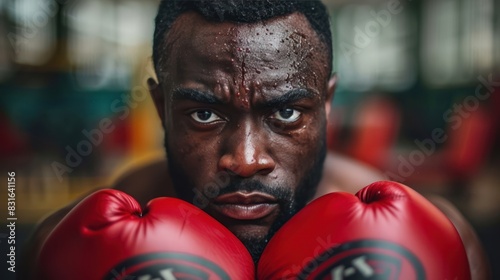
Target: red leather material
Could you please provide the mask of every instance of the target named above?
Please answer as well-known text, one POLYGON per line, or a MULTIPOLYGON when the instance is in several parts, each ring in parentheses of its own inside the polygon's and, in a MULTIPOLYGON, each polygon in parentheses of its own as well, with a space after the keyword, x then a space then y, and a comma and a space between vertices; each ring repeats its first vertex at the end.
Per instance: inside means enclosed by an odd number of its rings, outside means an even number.
POLYGON ((102 190, 91 195, 81 202, 57 225, 44 244, 40 254, 38 263, 39 279, 64 280, 70 279, 79 280, 102 279, 254 279, 254 265, 250 255, 242 243, 225 227, 201 210, 186 202, 173 198, 158 198, 149 202, 144 211, 130 195, 114 190, 102 190))
POLYGON ((258 265, 258 279, 389 279, 394 280, 431 279, 470 279, 470 271, 465 249, 458 233, 446 216, 422 196, 406 186, 393 182, 383 181, 369 185, 354 195, 346 193, 332 193, 321 197, 312 202, 303 209, 278 231, 270 241, 263 254, 258 265))

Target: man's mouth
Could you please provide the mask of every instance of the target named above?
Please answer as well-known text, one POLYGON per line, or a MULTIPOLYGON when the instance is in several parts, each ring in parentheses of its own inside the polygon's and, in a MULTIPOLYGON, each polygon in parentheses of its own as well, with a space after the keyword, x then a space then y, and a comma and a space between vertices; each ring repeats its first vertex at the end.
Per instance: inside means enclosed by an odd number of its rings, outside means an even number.
POLYGON ((213 200, 213 209, 223 215, 230 218, 238 220, 255 220, 263 218, 278 210, 279 207, 277 199, 271 195, 259 192, 252 192, 248 193, 244 192, 236 192, 234 193, 224 194, 213 200))

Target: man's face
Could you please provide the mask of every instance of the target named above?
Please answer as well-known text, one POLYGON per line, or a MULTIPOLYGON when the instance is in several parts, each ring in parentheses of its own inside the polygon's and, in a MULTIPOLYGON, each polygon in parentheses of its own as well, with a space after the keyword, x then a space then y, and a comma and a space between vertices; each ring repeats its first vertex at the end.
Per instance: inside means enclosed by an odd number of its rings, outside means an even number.
POLYGON ((171 175, 176 191, 181 198, 198 206, 222 223, 244 242, 255 256, 272 233, 311 199, 319 182, 325 153, 325 132, 326 116, 333 88, 328 87, 328 60, 324 46, 303 15, 293 14, 254 24, 220 23, 209 22, 193 12, 181 15, 174 23, 165 42, 167 47, 159 76, 161 81, 155 97, 156 103, 166 129, 165 142, 171 175))

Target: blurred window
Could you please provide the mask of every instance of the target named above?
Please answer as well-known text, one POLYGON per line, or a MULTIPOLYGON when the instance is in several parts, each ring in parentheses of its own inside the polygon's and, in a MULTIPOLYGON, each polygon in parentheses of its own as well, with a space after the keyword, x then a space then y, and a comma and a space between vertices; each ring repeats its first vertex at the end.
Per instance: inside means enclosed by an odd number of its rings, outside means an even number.
POLYGON ((64 15, 68 30, 68 51, 69 59, 75 70, 75 79, 81 87, 93 89, 108 87, 125 89, 130 88, 131 77, 135 67, 145 60, 144 53, 151 53, 150 48, 154 25, 153 27, 156 6, 154 2, 146 1, 111 1, 87 0, 65 7, 64 15), (147 52, 143 51, 147 47, 147 52))
POLYGON ((341 84, 348 89, 356 91, 365 91, 375 88, 384 90, 397 91, 407 89, 413 85, 416 78, 414 49, 415 45, 415 17, 412 11, 400 3, 395 6, 390 6, 391 1, 384 1, 376 5, 349 5, 333 8, 332 12, 334 44, 334 60, 335 70, 339 72, 341 84))
POLYGON ((494 11, 492 0, 427 0, 423 2, 422 19, 422 46, 421 50, 422 60, 422 75, 425 82, 434 86, 458 85, 468 83, 475 80, 478 74, 490 72, 493 66, 494 56, 493 15, 494 11))
POLYGON ((19 64, 36 65, 41 65, 47 62, 51 57, 55 51, 56 39, 56 22, 55 17, 58 10, 58 4, 53 0, 10 0, 3 3, 3 7, 10 22, 14 23, 14 28, 6 34, 14 52, 14 61, 19 64))

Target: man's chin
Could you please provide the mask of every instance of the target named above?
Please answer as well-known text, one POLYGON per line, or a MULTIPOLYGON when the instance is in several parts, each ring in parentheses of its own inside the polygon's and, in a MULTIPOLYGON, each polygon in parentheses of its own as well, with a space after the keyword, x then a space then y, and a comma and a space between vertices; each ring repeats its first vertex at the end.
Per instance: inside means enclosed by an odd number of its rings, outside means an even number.
POLYGON ((258 219, 234 219, 232 214, 229 215, 225 212, 216 207, 207 207, 204 210, 231 231, 246 247, 250 253, 254 261, 257 262, 265 247, 270 239, 283 224, 297 211, 289 205, 281 205, 278 207, 273 207, 271 211, 262 217, 258 216, 258 219), (288 212, 281 210, 284 209, 294 210, 288 212))
POLYGON ((240 239, 241 241, 247 249, 251 256, 255 264, 256 266, 258 262, 268 242, 268 241, 265 237, 263 238, 252 238, 248 237, 250 238, 244 238, 240 239))
POLYGON ((268 241, 268 235, 270 227, 261 225, 250 225, 225 225, 245 246, 251 255, 255 263, 257 263, 268 241))
POLYGON ((269 230, 270 226, 254 225, 226 225, 227 228, 237 237, 241 240, 250 239, 254 240, 261 239, 265 239, 268 235, 269 230))

